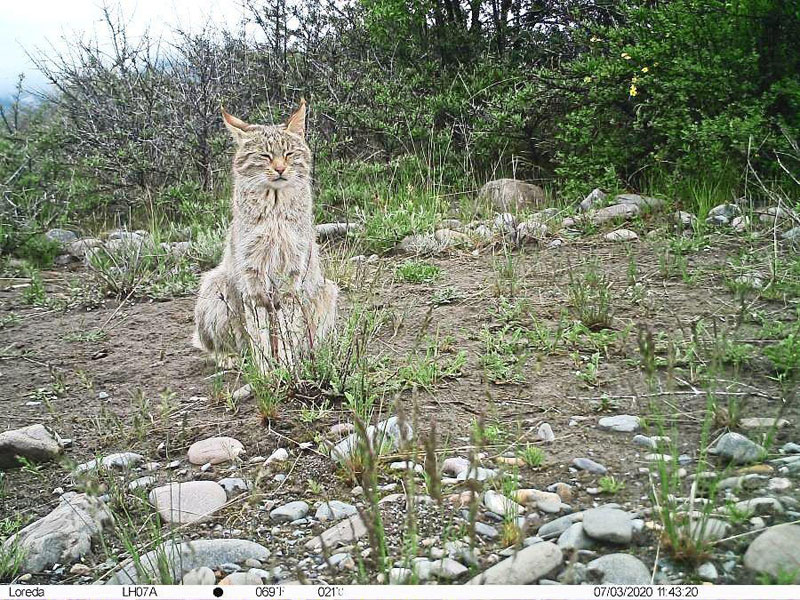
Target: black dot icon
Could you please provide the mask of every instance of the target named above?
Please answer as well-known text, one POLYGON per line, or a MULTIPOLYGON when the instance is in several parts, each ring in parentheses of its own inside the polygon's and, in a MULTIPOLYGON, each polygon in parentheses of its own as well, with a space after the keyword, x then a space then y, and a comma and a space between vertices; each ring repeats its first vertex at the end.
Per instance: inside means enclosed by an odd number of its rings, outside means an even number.
POLYGON ((213 595, 217 598, 219 598, 223 596, 223 589, 220 587, 215 587, 213 591, 213 595))

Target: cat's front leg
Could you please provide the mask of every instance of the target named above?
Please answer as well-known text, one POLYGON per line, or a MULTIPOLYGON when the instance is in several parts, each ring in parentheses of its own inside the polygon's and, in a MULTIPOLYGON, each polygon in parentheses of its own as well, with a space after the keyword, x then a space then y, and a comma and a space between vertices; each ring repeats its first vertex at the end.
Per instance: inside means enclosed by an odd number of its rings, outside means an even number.
POLYGON ((263 277, 257 270, 248 270, 245 274, 245 294, 248 301, 256 307, 266 308, 269 310, 278 310, 278 304, 276 291, 267 278, 263 277))

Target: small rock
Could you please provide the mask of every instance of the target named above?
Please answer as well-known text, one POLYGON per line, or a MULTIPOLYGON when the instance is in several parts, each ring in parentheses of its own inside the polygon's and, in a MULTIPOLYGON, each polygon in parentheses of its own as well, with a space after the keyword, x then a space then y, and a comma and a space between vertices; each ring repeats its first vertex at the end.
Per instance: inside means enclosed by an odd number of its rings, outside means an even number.
POLYGON ((587 568, 589 573, 599 577, 601 583, 606 584, 635 585, 647 585, 651 583, 651 574, 649 570, 641 560, 629 554, 617 553, 603 556, 588 563, 587 568))
POLYGON ((591 209, 604 202, 607 196, 607 195, 598 188, 595 188, 582 200, 579 206, 579 210, 582 212, 587 212, 591 209))
POLYGON ((697 220, 697 218, 694 214, 682 211, 678 211, 673 214, 673 222, 680 225, 685 229, 689 229, 693 228, 697 220))
POLYGON ((766 453, 765 449, 741 434, 734 432, 728 432, 721 437, 712 451, 721 457, 729 460, 735 463, 749 463, 759 461, 766 453))
POLYGON ((641 209, 654 208, 658 208, 664 205, 664 201, 657 198, 628 193, 617 195, 614 200, 617 204, 634 205, 641 209))
POLYGON ((423 466, 412 461, 397 461, 393 462, 389 465, 390 470, 401 471, 411 470, 418 474, 425 472, 423 466))
POLYGON ((771 497, 760 497, 738 502, 734 504, 734 509, 740 513, 755 514, 761 515, 766 514, 779 514, 784 512, 784 508, 780 502, 776 499, 771 497))
POLYGON ((270 513, 270 519, 275 522, 291 522, 305 517, 309 511, 309 505, 304 501, 293 501, 274 509, 270 513))
POLYGON ((743 233, 749 228, 750 224, 750 220, 748 216, 738 216, 732 219, 731 224, 732 229, 738 233, 743 233))
POLYGON ((617 219, 622 220, 627 220, 639 214, 641 210, 639 206, 634 204, 616 204, 588 213, 589 217, 593 224, 598 225, 617 219))
POLYGON ((555 513, 560 512, 562 501, 560 496, 556 493, 548 492, 544 492, 534 489, 520 489, 515 492, 514 496, 517 501, 524 504, 528 504, 535 503, 536 507, 540 510, 547 513, 555 513))
POLYGON ((494 539, 498 538, 500 534, 497 529, 489 525, 485 524, 481 522, 475 522, 475 533, 480 536, 489 539, 494 539))
POLYGON ((572 513, 574 514, 569 514, 544 524, 538 529, 538 536, 544 539, 551 539, 559 536, 576 522, 583 519, 583 513, 572 513))
POLYGON ((721 204, 714 207, 708 212, 708 217, 712 217, 723 216, 728 219, 728 221, 741 214, 741 209, 736 204, 725 203, 727 204, 721 204))
POLYGON ((223 506, 227 501, 227 496, 224 489, 217 483, 210 481, 191 481, 184 483, 173 483, 153 489, 149 495, 149 501, 156 508, 163 519, 168 523, 178 523, 183 524, 201 521, 223 506))
POLYGON ((353 515, 326 530, 320 535, 308 541, 305 545, 306 548, 313 551, 317 551, 323 547, 331 549, 340 545, 356 541, 367 533, 367 529, 359 515, 353 515))
POLYGON ((564 551, 570 551, 584 549, 589 549, 593 547, 594 543, 592 539, 585 535, 582 523, 578 522, 573 524, 559 536, 557 544, 564 551))
POLYGON ((71 567, 69 573, 73 575, 82 576, 86 576, 91 574, 92 570, 89 566, 81 563, 77 563, 71 567))
POLYGON ((455 477, 459 476, 462 472, 466 472, 469 468, 469 460, 459 457, 452 457, 444 460, 442 464, 442 473, 455 477))
POLYGON ((781 418, 759 417, 747 417, 740 419, 739 426, 743 429, 768 429, 772 428, 781 429, 791 424, 787 419, 781 418))
POLYGON ((242 443, 235 439, 230 437, 214 437, 196 442, 189 447, 188 454, 188 459, 191 464, 198 465, 203 465, 207 463, 216 464, 235 460, 238 455, 244 451, 242 443))
POLYGON ((538 427, 537 434, 540 440, 546 443, 550 443, 555 441, 555 436, 552 428, 549 423, 543 423, 538 427))
POLYGON ((525 507, 494 491, 490 490, 484 493, 483 502, 487 509, 502 516, 517 516, 525 512, 525 507))
POLYGON ((455 560, 448 558, 442 558, 442 559, 431 562, 429 569, 430 575, 441 579, 450 580, 456 579, 468 571, 468 568, 455 560))
POLYGON ((49 240, 57 243, 64 247, 78 239, 78 237, 74 232, 57 228, 49 230, 45 233, 45 237, 49 240))
POLYGON ((357 223, 340 222, 338 223, 321 223, 316 225, 316 232, 319 240, 328 240, 345 237, 349 231, 358 231, 361 226, 357 223))
POLYGON ((718 580, 718 573, 716 568, 713 563, 707 562, 699 566, 697 570, 697 574, 700 579, 704 581, 714 582, 718 580))
POLYGON ((132 467, 141 462, 144 458, 142 455, 131 452, 122 452, 120 453, 114 453, 104 457, 83 463, 77 466, 73 473, 77 475, 89 471, 99 469, 126 469, 132 467))
POLYGON ((531 584, 541 579, 557 569, 563 563, 563 555, 561 549, 556 545, 550 542, 542 542, 522 549, 517 554, 498 563, 472 579, 467 583, 473 585, 488 585, 492 584, 511 585, 524 585, 531 584))
POLYGON ((795 583, 800 583, 800 541, 800 526, 793 524, 784 524, 771 527, 753 540, 744 555, 744 566, 750 570, 759 573, 765 573, 774 577, 791 573, 795 574, 795 583))
POLYGON ((276 462, 284 462, 289 459, 289 455, 288 451, 284 448, 278 448, 266 459, 265 464, 270 464, 276 462))
POLYGON ((252 484, 250 482, 240 478, 232 478, 224 478, 218 481, 218 484, 224 489, 228 499, 230 499, 240 494, 248 491, 252 488, 252 484))
POLYGON ((627 229, 622 228, 608 233, 603 236, 606 241, 619 242, 625 242, 634 241, 638 239, 638 235, 634 231, 627 229))
POLYGON ((231 399, 237 404, 245 401, 250 399, 253 395, 253 389, 251 384, 247 384, 234 391, 231 395, 231 399))
POLYGON ((402 585, 408 582, 411 578, 413 574, 413 570, 406 568, 396 568, 391 569, 389 573, 389 585, 402 585))
POLYGON ((459 482, 470 480, 481 481, 485 481, 496 478, 498 474, 496 470, 479 467, 473 467, 458 474, 456 478, 459 482))
POLYGON ((631 514, 619 509, 600 507, 585 511, 583 519, 583 531, 590 537, 597 540, 620 544, 629 544, 632 539, 633 528, 631 514))
POLYGON ((572 462, 573 466, 581 470, 585 470, 597 474, 607 474, 607 468, 601 464, 594 461, 588 458, 581 457, 579 458, 575 458, 572 462))
POLYGON ((329 431, 329 434, 334 437, 340 438, 350 434, 355 430, 355 426, 351 423, 339 423, 332 426, 329 431))
POLYGON ((17 457, 22 457, 35 462, 41 462, 53 460, 62 452, 62 448, 55 436, 49 432, 45 426, 40 424, 36 424, 0 433, 0 469, 18 466, 19 462, 17 457))
POLYGON ((182 585, 214 585, 216 582, 216 577, 213 571, 209 567, 201 566, 202 567, 194 568, 185 574, 182 580, 182 585))
POLYGON ((638 416, 628 415, 617 415, 615 416, 604 417, 599 420, 598 424, 600 428, 617 432, 623 432, 628 433, 636 431, 640 428, 640 419, 638 416))
POLYGON ((332 500, 327 502, 323 502, 316 510, 315 517, 318 521, 324 522, 337 521, 344 518, 357 514, 358 511, 356 507, 350 504, 336 500, 332 500))

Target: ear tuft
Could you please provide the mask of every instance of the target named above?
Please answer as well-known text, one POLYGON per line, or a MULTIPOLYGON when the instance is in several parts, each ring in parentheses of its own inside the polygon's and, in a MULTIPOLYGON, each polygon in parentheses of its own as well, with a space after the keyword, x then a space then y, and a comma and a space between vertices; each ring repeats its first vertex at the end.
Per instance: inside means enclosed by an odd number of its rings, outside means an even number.
POLYGON ((242 120, 228 113, 223 106, 222 110, 222 114, 226 127, 238 142, 241 138, 243 133, 250 130, 251 126, 242 120))
POLYGON ((305 134, 306 109, 307 105, 305 99, 301 98, 299 106, 295 112, 291 116, 287 122, 286 127, 289 132, 302 136, 305 134))

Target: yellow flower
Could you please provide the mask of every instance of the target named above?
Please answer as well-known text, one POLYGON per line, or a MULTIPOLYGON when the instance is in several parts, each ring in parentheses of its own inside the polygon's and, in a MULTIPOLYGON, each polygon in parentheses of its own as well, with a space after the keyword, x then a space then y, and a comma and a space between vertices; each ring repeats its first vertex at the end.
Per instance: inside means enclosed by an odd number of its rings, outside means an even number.
POLYGON ((646 67, 642 67, 641 72, 646 73, 649 71, 649 68, 645 66, 646 67))
POLYGON ((632 83, 634 84, 638 82, 638 78, 639 77, 633 76, 631 80, 632 83))
POLYGON ((622 58, 626 60, 631 60, 631 56, 626 52, 622 52, 621 55, 622 58))
POLYGON ((585 76, 584 78, 584 82, 587 83, 591 82, 592 80, 591 76, 585 76))
POLYGON ((632 83, 629 90, 629 94, 631 97, 635 97, 637 95, 638 91, 636 85, 632 83))
POLYGON ((596 43, 600 41, 601 41, 599 37, 593 36, 590 40, 591 43, 596 43))

